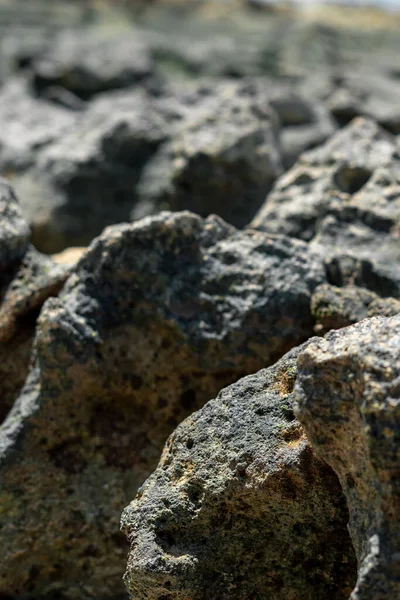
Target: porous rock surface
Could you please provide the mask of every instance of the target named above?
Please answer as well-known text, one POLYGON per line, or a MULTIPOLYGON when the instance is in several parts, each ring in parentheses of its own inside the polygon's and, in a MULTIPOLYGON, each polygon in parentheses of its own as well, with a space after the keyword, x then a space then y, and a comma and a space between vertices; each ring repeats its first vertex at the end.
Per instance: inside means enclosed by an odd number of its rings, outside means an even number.
POLYGON ((400 510, 399 466, 400 458, 398 441, 400 416, 399 387, 400 333, 400 315, 389 318, 376 317, 327 335, 324 339, 313 341, 300 355, 298 361, 298 376, 295 387, 296 413, 316 451, 337 473, 349 506, 349 529, 359 564, 357 581, 350 600, 389 600, 400 596, 400 532, 398 515, 400 510))
POLYGON ((11 188, 4 180, 0 178, 0 299, 0 389, 1 393, 0 410, 0 423, 6 415, 23 384, 28 371, 36 318, 42 304, 48 297, 58 293, 68 274, 66 269, 53 263, 51 259, 37 252, 29 243, 29 229, 22 215, 20 205, 11 188))
POLYGON ((190 3, 139 10, 140 28, 130 27, 127 11, 119 24, 109 12, 99 28, 93 2, 85 3, 92 25, 66 30, 57 36, 46 14, 24 2, 24 11, 0 1, 0 173, 13 182, 34 235, 32 239, 12 190, 0 181, 0 423, 0 521, 0 599, 5 600, 121 600, 127 597, 122 582, 127 550, 118 517, 150 472, 156 469, 122 519, 132 547, 125 581, 134 598, 158 600, 250 599, 300 600, 333 598, 359 600, 392 600, 398 596, 398 452, 393 441, 397 435, 397 319, 378 321, 390 325, 340 332, 299 351, 314 361, 315 390, 304 362, 298 392, 309 439, 292 413, 297 350, 271 368, 236 383, 202 408, 225 385, 278 359, 290 348, 317 333, 346 326, 369 316, 398 314, 400 301, 399 198, 399 34, 395 27, 363 29, 358 18, 344 27, 303 20, 270 7, 237 16, 229 3, 190 3), (252 227, 266 230, 240 233, 218 219, 170 214, 110 229, 86 249, 103 226, 169 210, 191 209, 204 216, 217 212, 235 226, 247 226, 282 170, 294 167, 280 178, 252 227), (47 254, 70 248, 54 258, 75 272, 58 298, 45 299, 58 293, 68 273, 31 247, 30 241, 47 254), (358 577, 345 521, 350 508, 351 532, 360 567, 358 577), (169 439, 158 469, 156 465, 167 436, 187 415, 200 408, 169 439), (358 406, 345 434, 339 434, 350 402, 358 406), (311 397, 315 429, 305 405, 311 397), (299 157, 351 123, 322 146, 299 157))
POLYGON ((122 577, 125 558, 124 537, 117 534, 120 511, 133 498, 137 488, 154 469, 167 436, 187 415, 215 396, 221 388, 244 375, 272 363, 288 349, 310 337, 313 330, 310 302, 312 291, 326 279, 320 260, 310 254, 305 242, 255 231, 240 232, 216 217, 205 219, 185 213, 162 213, 135 223, 108 228, 86 251, 58 297, 45 302, 37 324, 33 366, 19 398, 0 431, 0 498, 1 512, 0 545, 4 549, 0 569, 0 594, 40 598, 52 593, 61 598, 117 597, 123 593, 122 577))
MULTIPOLYGON (((329 213, 333 204, 340 209, 339 203, 346 207, 354 201, 363 196, 362 192, 367 189, 367 184, 375 182, 375 188, 380 182, 379 176, 384 169, 395 176, 398 166, 398 149, 395 138, 382 130, 371 120, 357 118, 347 127, 337 133, 322 146, 303 155, 295 166, 278 181, 262 209, 252 222, 252 226, 272 232, 289 234, 309 241, 313 239, 318 231, 318 226, 329 213)), ((395 208, 389 203, 390 199, 383 197, 380 206, 377 200, 370 208, 370 212, 386 209, 394 212, 395 208)))
MULTIPOLYGON (((339 210, 353 204, 362 194, 368 182, 375 176, 375 186, 379 185, 378 175, 384 170, 395 176, 399 167, 398 148, 395 138, 383 130, 373 121, 359 117, 352 121, 348 126, 331 137, 326 143, 312 151, 305 153, 294 166, 278 180, 262 208, 252 221, 250 226, 274 233, 283 233, 309 241, 314 239, 322 222, 329 215, 333 205, 339 210)), ((397 205, 390 202, 391 198, 385 195, 379 202, 377 198, 373 205, 369 207, 369 224, 372 229, 379 215, 375 216, 374 212, 386 210, 395 214, 397 205)), ((360 209, 360 218, 363 216, 360 209)))
POLYGON ((131 597, 138 600, 185 599, 222 599, 267 598, 273 600, 304 598, 310 599, 347 599, 355 579, 356 564, 346 526, 348 514, 338 481, 326 463, 318 459, 292 411, 292 391, 296 376, 297 349, 292 351, 272 367, 246 377, 221 391, 217 397, 184 421, 169 438, 157 468, 122 515, 122 530, 127 534, 131 547, 125 579, 131 597))
POLYGON ((312 297, 311 304, 311 310, 316 322, 315 331, 321 334, 333 329, 339 329, 358 322, 366 318, 376 316, 383 316, 390 317, 400 313, 400 300, 389 297, 380 297, 379 295, 364 288, 353 285, 348 285, 341 288, 328 284, 322 284, 315 291, 312 297))
POLYGON ((330 282, 335 285, 352 284, 360 285, 384 296, 399 296, 400 275, 398 261, 400 255, 399 230, 399 197, 400 156, 397 139, 384 131, 374 121, 358 117, 344 129, 332 136, 323 146, 302 155, 297 164, 278 180, 262 208, 251 223, 251 227, 275 233, 283 233, 309 241, 311 247, 326 258, 330 282))

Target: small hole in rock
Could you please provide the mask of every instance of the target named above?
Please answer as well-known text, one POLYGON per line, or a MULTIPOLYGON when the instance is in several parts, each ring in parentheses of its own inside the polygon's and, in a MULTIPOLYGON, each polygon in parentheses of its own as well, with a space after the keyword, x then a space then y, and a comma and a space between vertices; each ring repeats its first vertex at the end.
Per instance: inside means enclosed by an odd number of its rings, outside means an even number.
POLYGON ((340 190, 346 193, 353 194, 357 193, 368 181, 372 174, 370 171, 362 167, 354 167, 347 165, 343 165, 339 167, 334 176, 334 183, 340 190))

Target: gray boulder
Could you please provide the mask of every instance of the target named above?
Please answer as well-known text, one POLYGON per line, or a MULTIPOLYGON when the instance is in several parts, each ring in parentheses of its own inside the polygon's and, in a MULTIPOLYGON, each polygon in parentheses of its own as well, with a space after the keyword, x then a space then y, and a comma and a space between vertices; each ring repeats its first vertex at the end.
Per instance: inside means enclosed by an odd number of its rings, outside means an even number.
POLYGON ((87 99, 100 92, 126 87, 141 83, 153 73, 153 64, 146 44, 140 40, 138 32, 132 29, 129 33, 114 35, 101 34, 93 28, 84 30, 79 29, 65 31, 58 35, 45 52, 33 62, 34 85, 36 90, 40 93, 48 87, 56 85, 62 87, 75 94, 80 98, 87 99))
POLYGON ((351 595, 351 600, 389 600, 400 596, 400 564, 399 560, 400 532, 398 516, 400 495, 399 472, 400 457, 398 439, 400 413, 399 408, 399 365, 400 315, 390 318, 381 317, 365 320, 358 324, 329 334, 325 338, 313 342, 300 354, 298 362, 298 376, 295 387, 296 413, 316 451, 337 473, 349 507, 349 528, 358 561, 358 576, 356 585, 351 595))
POLYGON ((22 77, 15 77, 10 79, 0 89, 0 175, 12 179, 14 174, 23 171, 34 163, 39 150, 65 133, 74 124, 75 116, 73 112, 46 101, 37 99, 33 96, 26 79, 22 77))
POLYGON ((397 147, 395 138, 386 133, 370 120, 360 118, 355 120, 347 127, 334 135, 324 145, 302 155, 297 163, 277 181, 260 211, 251 222, 252 227, 273 233, 283 233, 309 241, 316 235, 316 227, 328 213, 331 205, 335 200, 347 204, 351 196, 361 190, 378 168, 396 164, 397 147))
POLYGON ((216 217, 206 219, 187 213, 166 213, 131 224, 110 227, 86 250, 58 297, 46 302, 38 319, 33 365, 23 390, 0 431, 0 544, 4 551, 0 565, 0 594, 41 598, 52 593, 66 599, 114 598, 123 593, 122 579, 126 550, 123 537, 118 534, 118 517, 139 486, 155 468, 167 437, 186 416, 217 395, 222 387, 274 361, 293 346, 309 338, 314 328, 309 304, 313 290, 326 279, 319 259, 312 256, 304 242, 254 231, 239 232, 216 217))
POLYGON ((358 118, 347 127, 336 134, 324 145, 303 155, 293 168, 278 180, 262 208, 251 223, 251 227, 274 233, 283 233, 309 241, 311 248, 326 258, 330 283, 336 285, 347 283, 365 286, 383 295, 399 297, 399 270, 397 264, 400 256, 399 231, 399 184, 400 164, 398 146, 395 138, 381 129, 373 121, 358 118))
POLYGON ((261 205, 266 194, 281 171, 278 126, 273 112, 269 109, 267 89, 250 83, 223 82, 218 84, 214 83, 197 88, 200 99, 194 95, 192 108, 182 126, 167 144, 163 145, 144 169, 138 188, 139 199, 131 214, 132 219, 157 212, 161 209, 177 211, 187 209, 204 216, 214 212, 237 227, 245 226, 261 205))
MULTIPOLYGON (((365 176, 369 179, 352 195, 341 197, 332 195, 327 211, 317 224, 314 237, 311 245, 318 251, 324 251, 327 255, 338 252, 343 249, 360 259, 374 260, 384 265, 389 263, 396 264, 400 257, 400 244, 399 240, 400 222, 399 218, 400 198, 400 155, 394 147, 392 158, 388 164, 380 166, 372 171, 370 175, 365 172, 365 176)), ((376 144, 376 150, 381 152, 381 144, 376 144)))
POLYGON ((388 297, 400 298, 400 269, 396 262, 387 261, 386 263, 378 260, 362 258, 358 258, 354 255, 339 251, 339 252, 325 259, 325 267, 328 281, 333 285, 341 287, 346 286, 356 286, 365 288, 384 298, 388 297))
POLYGON ((181 424, 169 438, 157 469, 140 489, 136 498, 123 512, 121 523, 131 545, 125 580, 130 596, 138 600, 184 599, 203 600, 261 598, 347 599, 355 579, 355 562, 346 525, 348 517, 340 487, 332 471, 316 457, 292 411, 292 391, 296 376, 297 349, 288 354, 274 366, 244 378, 227 388, 181 424))
POLYGON ((33 241, 39 250, 50 253, 57 252, 68 246, 85 246, 108 225, 142 217, 167 208, 175 210, 190 209, 204 216, 216 212, 235 224, 244 225, 251 219, 281 170, 278 135, 276 121, 268 107, 266 89, 261 93, 257 87, 231 82, 165 87, 159 96, 141 89, 99 95, 76 120, 74 126, 58 140, 38 154, 33 168, 14 180, 16 188, 24 203, 24 209, 33 229, 33 241))
POLYGON ((85 112, 77 117, 74 125, 55 142, 37 154, 34 167, 13 181, 22 200, 25 213, 32 227, 33 242, 39 250, 49 253, 57 252, 69 246, 85 246, 108 225, 128 220, 130 211, 135 201, 135 189, 143 166, 166 136, 165 120, 152 105, 151 100, 143 89, 126 93, 118 93, 102 96, 93 102, 85 112))
POLYGON ((384 72, 361 69, 344 73, 337 81, 338 85, 327 101, 330 112, 342 126, 358 115, 374 119, 378 124, 394 134, 400 134, 400 111, 398 103, 398 99, 400 92, 400 81, 384 72))

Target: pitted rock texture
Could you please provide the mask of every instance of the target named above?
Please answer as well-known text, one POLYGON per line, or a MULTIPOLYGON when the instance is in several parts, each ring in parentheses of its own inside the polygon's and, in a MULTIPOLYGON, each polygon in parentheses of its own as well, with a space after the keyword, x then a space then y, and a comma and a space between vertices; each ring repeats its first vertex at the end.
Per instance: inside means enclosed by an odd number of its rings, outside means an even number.
POLYGON ((123 591, 122 579, 126 551, 122 535, 118 537, 118 517, 139 486, 155 468, 166 438, 185 417, 216 395, 222 387, 274 361, 293 346, 309 338, 314 328, 309 304, 312 292, 326 278, 320 260, 312 256, 304 242, 254 231, 239 232, 215 216, 204 220, 190 213, 164 213, 138 222, 109 228, 86 250, 58 298, 46 301, 38 321, 33 366, 23 390, 0 431, 0 498, 1 512, 0 545, 4 549, 0 569, 0 594, 40 598, 56 591, 60 598, 77 599, 96 597, 114 598, 123 591))
POLYGON ((355 578, 356 564, 346 525, 348 516, 340 486, 332 470, 316 457, 292 411, 292 391, 296 376, 297 349, 288 354, 274 366, 247 377, 230 386, 183 422, 169 438, 157 468, 122 515, 122 530, 127 534, 131 547, 125 579, 131 597, 138 600, 187 599, 228 600, 254 598, 277 600, 302 598, 313 599, 347 599, 355 578))
POLYGON ((316 322, 315 329, 316 333, 322 334, 332 329, 339 329, 351 325, 369 317, 378 316, 383 316, 390 317, 400 313, 400 300, 393 298, 382 298, 373 292, 366 289, 351 285, 341 288, 333 286, 329 284, 322 284, 315 291, 312 297, 311 306, 312 313, 316 322))
MULTIPOLYGON (((398 149, 395 138, 378 127, 373 121, 358 117, 345 128, 334 135, 322 146, 303 155, 292 169, 285 174, 278 180, 262 208, 250 224, 254 227, 274 233, 284 233, 309 241, 315 237, 320 223, 329 213, 332 203, 340 203, 346 206, 353 195, 360 191, 377 170, 388 166, 398 167, 398 149)), ((390 211, 389 197, 386 201, 382 200, 382 207, 390 211)), ((379 209, 379 204, 376 200, 375 210, 379 209)), ((372 208, 370 220, 373 221, 372 208)))
MULTIPOLYGON (((322 146, 303 155, 292 169, 278 180, 260 212, 252 221, 251 226, 273 233, 283 233, 311 241, 325 228, 336 212, 340 213, 346 223, 345 216, 353 228, 353 240, 349 232, 346 248, 365 242, 366 232, 370 229, 369 244, 374 234, 376 239, 388 232, 396 222, 397 205, 393 194, 399 168, 398 148, 395 138, 381 129, 371 120, 358 118, 345 128, 334 135, 322 146)), ((343 239, 338 238, 336 245, 343 244, 343 239)), ((335 240, 331 239, 330 246, 335 245, 335 240)))
POLYGON ((336 471, 347 499, 349 510, 349 528, 359 564, 357 581, 350 600, 390 600, 400 596, 400 530, 398 516, 400 512, 400 466, 399 437, 400 407, 399 396, 400 362, 400 315, 390 318, 376 317, 329 334, 325 338, 312 342, 300 355, 298 361, 298 376, 295 389, 296 412, 313 446, 321 457, 336 471))
POLYGON ((49 258, 38 253, 29 243, 29 229, 22 216, 20 205, 12 189, 4 180, 0 179, 0 216, 1 220, 0 235, 0 387, 1 394, 0 409, 0 424, 8 412, 21 389, 28 371, 36 318, 42 304, 50 296, 57 294, 67 277, 67 271, 64 267, 58 266, 49 258))
POLYGON ((333 272, 329 282, 337 286, 343 283, 360 285, 384 296, 399 297, 400 273, 397 263, 400 256, 399 228, 400 202, 400 160, 399 147, 394 137, 381 129, 371 120, 358 118, 320 147, 303 155, 293 168, 278 180, 263 207, 251 223, 251 227, 275 233, 283 233, 309 241, 310 247, 327 258, 327 272, 333 272))
MULTIPOLYGON (((318 251, 337 255, 344 251, 358 258, 375 262, 384 266, 390 263, 390 268, 395 267, 400 257, 400 243, 399 239, 400 223, 400 155, 398 150, 394 149, 392 159, 385 165, 381 166, 373 171, 369 177, 367 172, 362 176, 363 180, 368 175, 368 181, 361 186, 358 192, 349 197, 338 198, 332 198, 329 208, 324 217, 319 222, 312 245, 318 251)), ((376 144, 376 150, 381 153, 380 144, 376 144)))
POLYGON ((383 298, 393 297, 399 300, 400 296, 400 268, 398 262, 389 260, 385 262, 373 259, 359 258, 357 256, 338 251, 338 253, 325 259, 324 263, 328 280, 330 284, 340 287, 347 286, 355 286, 365 288, 383 298))

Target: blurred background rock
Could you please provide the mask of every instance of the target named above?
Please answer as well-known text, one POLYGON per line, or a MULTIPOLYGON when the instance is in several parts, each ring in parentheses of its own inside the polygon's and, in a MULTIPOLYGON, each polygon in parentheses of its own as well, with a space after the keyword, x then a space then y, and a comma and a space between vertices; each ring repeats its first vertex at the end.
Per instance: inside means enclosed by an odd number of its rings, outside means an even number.
POLYGON ((153 0, 0 0, 0 174, 13 183, 32 228, 34 245, 51 254, 71 245, 85 246, 108 224, 131 220, 165 209, 189 209, 206 216, 212 210, 240 228, 251 221, 280 172, 291 167, 302 153, 321 144, 357 116, 370 117, 392 134, 400 135, 400 69, 398 63, 400 43, 400 16, 394 3, 385 6, 292 1, 236 0, 153 0), (268 126, 260 113, 268 112, 268 126))

